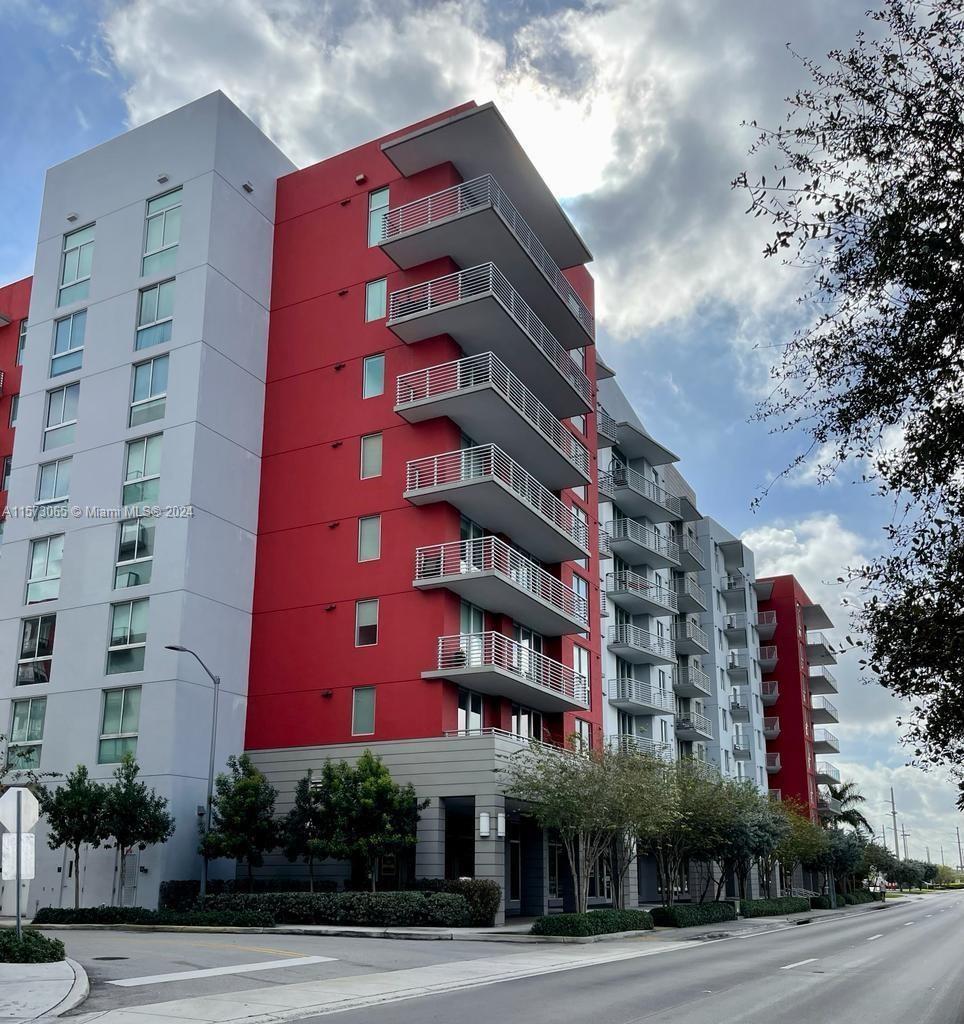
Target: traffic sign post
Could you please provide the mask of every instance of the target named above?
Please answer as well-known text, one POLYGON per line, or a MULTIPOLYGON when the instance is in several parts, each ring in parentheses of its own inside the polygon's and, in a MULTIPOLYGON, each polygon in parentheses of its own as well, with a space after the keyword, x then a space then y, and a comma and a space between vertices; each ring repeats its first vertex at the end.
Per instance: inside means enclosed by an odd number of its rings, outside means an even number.
POLYGON ((2 854, 2 875, 5 880, 13 876, 16 887, 16 932, 18 940, 22 938, 22 881, 34 878, 34 836, 29 834, 39 819, 39 802, 32 792, 23 786, 9 788, 0 799, 0 822, 12 835, 3 835, 2 854), (10 850, 11 844, 14 849, 11 857, 10 850), (10 860, 14 861, 12 873, 10 860))

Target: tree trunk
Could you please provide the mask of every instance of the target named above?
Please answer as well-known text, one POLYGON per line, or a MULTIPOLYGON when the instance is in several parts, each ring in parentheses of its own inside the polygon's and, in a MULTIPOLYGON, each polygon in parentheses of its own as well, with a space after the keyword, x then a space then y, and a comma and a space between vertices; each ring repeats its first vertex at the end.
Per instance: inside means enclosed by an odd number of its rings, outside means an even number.
POLYGON ((309 876, 309 891, 314 894, 314 858, 310 856, 308 860, 309 876))
POLYGON ((76 843, 73 850, 74 858, 74 885, 75 909, 79 909, 80 905, 80 875, 79 871, 80 861, 80 843, 76 843))
POLYGON ((375 893, 376 891, 376 858, 371 858, 368 863, 368 871, 370 882, 370 892, 375 893))
POLYGON ((252 864, 249 858, 246 863, 247 863, 247 867, 248 889, 249 893, 253 892, 253 869, 252 864))

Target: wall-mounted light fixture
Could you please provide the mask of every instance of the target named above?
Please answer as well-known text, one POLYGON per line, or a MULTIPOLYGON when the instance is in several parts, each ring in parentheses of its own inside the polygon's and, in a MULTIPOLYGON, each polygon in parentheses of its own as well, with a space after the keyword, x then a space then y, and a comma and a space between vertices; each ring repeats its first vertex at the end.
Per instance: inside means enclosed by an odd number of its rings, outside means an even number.
POLYGON ((78 213, 68 213, 66 218, 68 222, 72 223, 78 220, 78 213))
POLYGON ((340 201, 340 206, 345 207, 351 203, 351 199, 347 198, 340 201))
POLYGON ((479 815, 479 833, 481 837, 488 838, 490 834, 490 814, 487 812, 481 812, 479 815))
POLYGON ((325 699, 331 699, 333 695, 333 691, 330 689, 325 690, 321 691, 320 696, 325 699))
POLYGON ((357 185, 361 185, 365 183, 368 179, 366 173, 360 173, 356 175, 354 180, 357 185))
POLYGON ((249 181, 245 181, 242 186, 244 191, 249 194, 253 192, 254 188, 253 184, 249 181))
POLYGON ((504 838, 506 834, 506 815, 500 812, 497 816, 497 831, 496 833, 499 838, 504 838))
POLYGON ((163 171, 162 173, 158 175, 156 180, 160 184, 166 184, 169 180, 169 175, 163 171))
POLYGON ((335 610, 336 606, 335 604, 330 604, 325 607, 325 612, 330 612, 335 610))

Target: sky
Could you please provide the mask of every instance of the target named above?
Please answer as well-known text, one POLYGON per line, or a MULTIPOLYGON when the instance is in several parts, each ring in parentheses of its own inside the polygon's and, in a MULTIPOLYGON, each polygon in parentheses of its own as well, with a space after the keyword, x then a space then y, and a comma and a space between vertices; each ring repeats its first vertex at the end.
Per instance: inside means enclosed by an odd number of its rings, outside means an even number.
MULTIPOLYGON (((779 123, 787 95, 806 82, 793 52, 818 58, 851 42, 873 0, 583 0, 452 0, 448 3, 399 0, 0 0, 0 26, 17 41, 0 62, 0 135, 6 142, 0 169, 0 282, 30 275, 45 168, 215 89, 223 89, 300 167, 467 100, 495 101, 596 256, 598 345, 651 432, 683 458, 678 467, 697 491, 701 507, 754 548, 758 574, 793 572, 836 621, 840 639, 850 634, 845 592, 836 579, 880 550, 890 508, 860 481, 860 466, 823 485, 813 463, 768 487, 806 443, 751 417, 769 390, 769 367, 799 321, 800 273, 762 258, 767 226, 745 215, 746 200, 729 183, 746 166, 754 132, 742 122, 779 123)), ((853 653, 838 666, 841 754, 831 758, 867 795, 866 813, 880 827, 893 785, 911 856, 953 859, 956 790, 944 776, 910 767, 896 725, 899 703, 878 685, 862 679, 853 653)))

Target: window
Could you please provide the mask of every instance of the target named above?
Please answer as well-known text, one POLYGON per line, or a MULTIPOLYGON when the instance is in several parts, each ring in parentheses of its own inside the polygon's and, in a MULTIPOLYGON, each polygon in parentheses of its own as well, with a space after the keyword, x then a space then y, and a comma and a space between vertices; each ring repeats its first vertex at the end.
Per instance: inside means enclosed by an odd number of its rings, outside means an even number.
POLYGON ((463 732, 480 731, 483 727, 483 699, 481 694, 459 688, 458 695, 458 718, 457 723, 458 731, 463 732))
POLYGON ((40 764, 46 705, 46 697, 37 697, 13 702, 13 716, 8 754, 11 768, 24 770, 38 768, 40 764))
POLYGON ((30 550, 29 574, 26 591, 26 604, 39 603, 57 599, 59 592, 64 535, 61 534, 32 540, 30 550))
POLYGON ((124 521, 120 525, 119 543, 114 582, 115 589, 144 585, 151 580, 155 525, 154 518, 136 518, 124 521))
POLYGON ((178 188, 148 201, 146 223, 144 256, 142 262, 142 276, 173 271, 175 264, 180 232, 182 189, 178 188))
POLYGON ((592 749, 592 728, 591 723, 585 720, 576 718, 575 721, 575 727, 574 746, 577 751, 588 751, 592 749))
POLYGON ((384 318, 387 311, 387 279, 384 278, 366 283, 365 306, 365 321, 369 322, 384 318))
POLYGON ((543 733, 542 713, 514 703, 511 710, 511 731, 513 735, 541 740, 543 733))
POLYGON ((88 297, 94 244, 94 224, 64 235, 61 281, 58 296, 57 305, 62 306, 88 297))
POLYGON ((550 840, 547 845, 548 851, 548 890, 547 894, 550 899, 557 899, 562 897, 561 879, 565 876, 568 863, 564 848, 561 842, 550 840))
MULTIPOLYGON (((584 435, 586 434, 587 426, 586 416, 581 414, 570 418, 570 422, 575 429, 580 433, 584 435)), ((585 496, 583 493, 582 497, 585 501, 585 496)))
POLYGON ((34 516, 36 520, 55 517, 59 514, 56 510, 63 506, 69 494, 71 467, 72 460, 70 457, 45 464, 39 467, 38 483, 34 516))
POLYGON ((142 670, 144 665, 147 632, 148 600, 142 599, 112 606, 111 634, 108 651, 107 674, 121 673, 142 670))
POLYGON ((20 654, 18 660, 17 685, 43 684, 49 681, 51 672, 56 619, 56 615, 45 615, 23 619, 22 624, 20 654))
POLYGON ((169 357, 164 355, 134 366, 132 396, 129 419, 129 426, 135 426, 162 418, 165 412, 169 357))
POLYGON ((28 324, 28 320, 24 319, 20 321, 18 344, 16 359, 16 365, 23 365, 23 361, 27 336, 28 324))
POLYGON ((136 754, 141 694, 141 686, 104 691, 104 698, 101 729, 98 752, 98 763, 119 763, 127 753, 136 754))
POLYGON ((360 472, 361 480, 380 476, 382 471, 382 437, 381 433, 362 436, 360 443, 361 453, 360 472))
POLYGON ((375 686, 365 686, 352 688, 352 735, 370 735, 374 733, 375 711, 375 686))
POLYGON ((365 358, 363 362, 363 399, 378 396, 384 394, 384 381, 385 359, 383 353, 365 358))
POLYGON ((55 321, 53 352, 51 359, 49 375, 55 376, 76 370, 82 365, 83 352, 85 337, 87 310, 80 310, 72 315, 55 321))
POLYGON ((0 476, 0 491, 9 491, 9 486, 12 463, 12 456, 6 456, 3 461, 2 472, 2 476, 0 476))
MULTIPOLYGON (((573 535, 576 539, 588 545, 588 520, 587 513, 579 506, 571 505, 573 535)), ((575 564, 584 569, 588 567, 587 559, 582 558, 574 561, 575 564)))
POLYGON ((18 414, 19 400, 19 394, 15 394, 11 396, 11 402, 8 421, 9 427, 14 427, 16 424, 18 414))
POLYGON ((587 688, 587 698, 588 696, 589 672, 590 653, 587 649, 575 644, 573 646, 573 669, 576 674, 582 677, 587 688))
POLYGON ((377 245, 384 237, 385 231, 385 217, 387 213, 389 202, 389 188, 384 188, 369 193, 368 246, 377 245))
POLYGON ((377 644, 378 634, 378 599, 356 601, 356 615, 355 642, 356 646, 368 646, 377 644))
POLYGON ((174 280, 169 280, 140 291, 137 324, 134 349, 138 350, 168 342, 171 338, 173 322, 174 280))
POLYGON ((47 450, 73 443, 75 436, 80 385, 75 383, 48 392, 43 444, 43 449, 47 450))
POLYGON ((358 521, 358 562, 380 559, 380 531, 381 519, 380 515, 361 517, 358 521))
POLYGON ((152 505, 157 503, 159 494, 159 475, 162 435, 158 434, 130 441, 126 447, 125 474, 122 497, 122 503, 125 508, 133 505, 144 504, 152 505))
MULTIPOLYGON (((574 573, 572 574, 572 588, 578 599, 576 603, 576 612, 578 616, 584 619, 589 619, 588 609, 589 607, 589 582, 584 578, 574 573)), ((589 635, 586 633, 580 633, 584 638, 589 635)))

